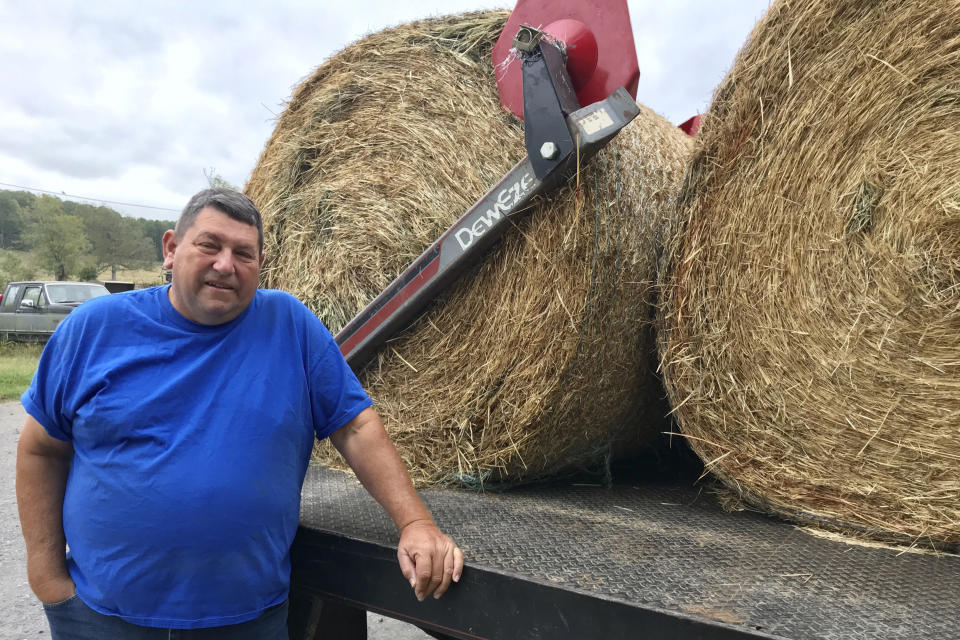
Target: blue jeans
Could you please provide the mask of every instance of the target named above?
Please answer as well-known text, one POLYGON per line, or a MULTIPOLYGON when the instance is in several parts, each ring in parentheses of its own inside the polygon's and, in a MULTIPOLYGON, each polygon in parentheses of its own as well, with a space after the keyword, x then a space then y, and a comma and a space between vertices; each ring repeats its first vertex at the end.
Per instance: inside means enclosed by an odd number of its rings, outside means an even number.
POLYGON ((267 609, 259 618, 239 624, 209 628, 184 630, 146 627, 132 624, 117 617, 102 614, 91 609, 77 595, 64 601, 42 605, 50 626, 52 640, 288 640, 287 627, 288 601, 267 609))

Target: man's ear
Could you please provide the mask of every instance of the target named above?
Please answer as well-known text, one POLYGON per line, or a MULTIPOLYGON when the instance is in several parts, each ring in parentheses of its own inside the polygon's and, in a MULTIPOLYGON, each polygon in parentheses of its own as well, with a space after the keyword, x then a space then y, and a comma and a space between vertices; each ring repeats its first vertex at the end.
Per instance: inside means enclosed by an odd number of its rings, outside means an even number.
POLYGON ((177 236, 175 230, 168 230, 162 235, 163 265, 163 269, 171 269, 173 266, 173 259, 177 244, 177 236))

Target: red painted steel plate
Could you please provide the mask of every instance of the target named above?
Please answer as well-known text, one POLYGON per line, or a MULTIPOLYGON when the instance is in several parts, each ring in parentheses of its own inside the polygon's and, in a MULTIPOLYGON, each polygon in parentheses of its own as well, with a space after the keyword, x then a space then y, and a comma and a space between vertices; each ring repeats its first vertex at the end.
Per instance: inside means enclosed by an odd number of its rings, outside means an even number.
POLYGON ((688 135, 692 137, 696 136, 701 126, 702 117, 698 114, 688 119, 678 126, 682 130, 688 135))
POLYGON ((604 99, 618 87, 623 87, 636 99, 639 72, 635 44, 626 0, 519 0, 493 50, 492 56, 502 106, 522 119, 523 107, 521 62, 509 54, 519 26, 526 25, 542 29, 560 20, 570 19, 580 21, 592 32, 597 44, 597 67, 584 86, 577 89, 577 96, 582 107, 604 99))

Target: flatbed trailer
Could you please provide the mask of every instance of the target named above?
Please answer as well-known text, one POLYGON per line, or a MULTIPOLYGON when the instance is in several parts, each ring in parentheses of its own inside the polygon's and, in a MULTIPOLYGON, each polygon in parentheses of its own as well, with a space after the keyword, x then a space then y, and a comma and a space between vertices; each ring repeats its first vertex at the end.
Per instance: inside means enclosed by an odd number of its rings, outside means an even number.
POLYGON ((366 637, 366 610, 411 622, 436 638, 482 639, 648 639, 721 640, 754 638, 803 640, 960 639, 960 557, 907 552, 817 537, 785 521, 750 511, 724 512, 712 491, 690 478, 637 478, 604 485, 572 481, 517 487, 507 491, 432 489, 419 492, 442 530, 450 534, 465 552, 466 564, 461 580, 440 599, 418 602, 399 570, 396 557, 397 534, 391 521, 351 475, 311 466, 304 485, 300 529, 292 550, 291 637, 306 640, 329 637, 357 640, 366 637))

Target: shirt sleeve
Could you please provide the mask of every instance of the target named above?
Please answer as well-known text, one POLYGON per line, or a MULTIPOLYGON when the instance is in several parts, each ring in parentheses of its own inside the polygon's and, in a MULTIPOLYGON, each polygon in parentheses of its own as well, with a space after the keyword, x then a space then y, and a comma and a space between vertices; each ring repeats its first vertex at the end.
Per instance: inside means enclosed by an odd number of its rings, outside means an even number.
POLYGON ((354 373, 343 357, 335 340, 327 328, 310 311, 306 310, 312 319, 308 324, 310 328, 311 358, 309 369, 311 403, 315 422, 314 426, 318 440, 326 438, 373 404, 354 373))
POLYGON ((78 323, 72 317, 72 312, 57 328, 47 342, 43 350, 30 386, 21 396, 21 403, 28 414, 40 423, 51 437, 64 441, 72 441, 72 417, 68 392, 74 385, 70 380, 77 357, 76 349, 77 343, 76 336, 78 323))

